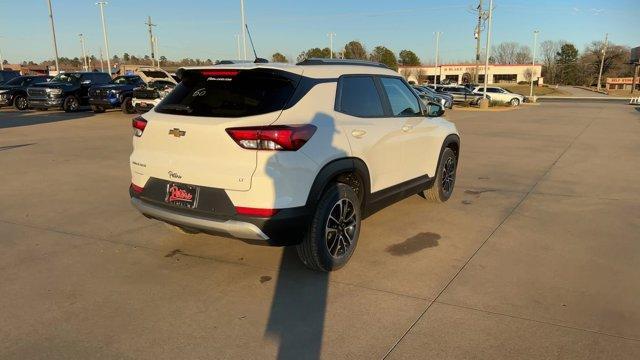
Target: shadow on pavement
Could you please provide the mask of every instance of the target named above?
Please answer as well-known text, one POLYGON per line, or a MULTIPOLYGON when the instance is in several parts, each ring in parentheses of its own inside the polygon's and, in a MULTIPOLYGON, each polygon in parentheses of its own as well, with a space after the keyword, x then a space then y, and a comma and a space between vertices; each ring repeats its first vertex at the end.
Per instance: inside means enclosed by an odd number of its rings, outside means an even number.
POLYGON ((306 268, 298 258, 295 247, 284 247, 268 324, 264 336, 279 341, 279 346, 277 359, 319 359, 320 357, 327 301, 328 273, 315 272, 306 268))
POLYGON ((80 119, 94 116, 96 114, 91 111, 83 111, 72 113, 67 113, 60 111, 19 111, 5 110, 0 112, 0 129, 35 125, 80 119))

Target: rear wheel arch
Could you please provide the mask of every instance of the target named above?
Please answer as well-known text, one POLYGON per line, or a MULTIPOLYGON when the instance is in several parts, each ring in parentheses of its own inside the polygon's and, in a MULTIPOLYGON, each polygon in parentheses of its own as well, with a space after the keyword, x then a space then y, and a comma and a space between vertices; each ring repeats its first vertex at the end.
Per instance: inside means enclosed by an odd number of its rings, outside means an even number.
POLYGON ((343 183, 348 185, 353 188, 361 202, 361 206, 364 210, 368 198, 370 194, 370 177, 368 168, 364 162, 358 158, 341 158, 332 161, 322 167, 318 173, 311 187, 307 201, 306 206, 311 208, 315 206, 328 186, 333 183, 343 183))

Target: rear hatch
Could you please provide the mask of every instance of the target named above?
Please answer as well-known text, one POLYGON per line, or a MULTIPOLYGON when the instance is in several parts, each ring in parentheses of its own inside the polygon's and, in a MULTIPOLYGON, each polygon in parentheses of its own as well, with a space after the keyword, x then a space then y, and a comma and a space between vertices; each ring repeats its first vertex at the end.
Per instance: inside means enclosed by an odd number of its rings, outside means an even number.
POLYGON ((225 68, 197 69, 183 71, 181 83, 152 111, 143 116, 148 122, 141 137, 134 139, 134 151, 131 158, 133 164, 145 164, 142 168, 133 168, 148 176, 188 184, 232 190, 245 191, 250 189, 252 176, 256 167, 257 150, 242 149, 226 132, 227 128, 233 127, 269 125, 276 121, 297 87, 301 74, 272 68, 254 67, 237 69, 225 68))

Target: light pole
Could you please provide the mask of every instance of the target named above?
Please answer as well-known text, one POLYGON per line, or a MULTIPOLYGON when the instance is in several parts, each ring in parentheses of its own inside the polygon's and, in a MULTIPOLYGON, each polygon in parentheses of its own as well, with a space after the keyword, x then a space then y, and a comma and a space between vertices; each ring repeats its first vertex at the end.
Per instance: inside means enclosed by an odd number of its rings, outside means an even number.
POLYGON ((439 39, 442 33, 443 32, 437 32, 435 33, 436 37, 436 47, 435 60, 434 79, 434 84, 437 84, 438 75, 438 71, 439 51, 439 39))
POLYGON ((333 57, 333 37, 337 35, 336 34, 332 32, 331 32, 326 35, 329 37, 330 43, 330 59, 334 58, 333 57))
POLYGON ((150 44, 151 58, 152 66, 155 66, 155 53, 154 38, 152 30, 152 27, 156 26, 156 24, 153 24, 149 15, 148 17, 148 21, 144 24, 148 25, 149 38, 150 44))
POLYGON ((537 39, 539 33, 538 29, 533 32, 534 38, 532 54, 532 66, 530 84, 530 94, 529 96, 532 102, 533 102, 537 101, 533 94, 533 86, 535 70, 535 59, 536 55, 537 39))
POLYGON ((597 90, 600 91, 601 87, 601 79, 603 71, 604 62, 606 53, 606 51, 608 44, 608 34, 609 33, 605 34, 605 38, 604 45, 602 51, 602 57, 600 66, 599 71, 597 86, 597 90))
POLYGON ((488 106, 487 99, 487 92, 486 92, 488 81, 488 69, 490 54, 490 47, 492 28, 492 20, 493 4, 493 0, 490 0, 489 9, 488 25, 487 34, 487 39, 485 53, 485 64, 484 75, 483 94, 483 98, 485 105, 483 106, 488 106))
POLYGON ((477 8, 478 13, 477 26, 475 33, 476 41, 476 58, 475 62, 474 83, 477 84, 479 79, 479 73, 480 51, 481 44, 482 22, 483 15, 482 6, 482 0, 479 0, 479 4, 477 8))
POLYGON ((100 50, 100 60, 101 72, 104 72, 104 65, 103 52, 101 47, 100 50))
POLYGON ((0 52, 0 70, 4 70, 3 59, 1 49, 0 52))
POLYGON ((48 0, 48 5, 50 21, 51 26, 53 43, 55 56, 56 73, 59 74, 59 68, 58 51, 56 37, 54 22, 52 10, 52 7, 51 0, 48 0))
POLYGON ((246 24, 244 6, 244 0, 240 0, 241 12, 241 24, 243 48, 244 60, 247 60, 247 52, 246 31, 246 24))
POLYGON ((160 68, 160 57, 158 47, 158 40, 157 36, 154 36, 153 39, 153 43, 155 51, 155 54, 157 62, 157 67, 160 68))
POLYGON ((88 65, 86 52, 85 47, 84 38, 82 33, 79 34, 79 35, 82 51, 83 65, 84 71, 88 71, 88 65))
POLYGON ((104 1, 100 1, 95 4, 100 6, 100 10, 102 25, 105 49, 107 60, 107 67, 109 75, 110 77, 111 75, 111 69, 110 58, 108 42, 107 33, 104 15, 104 6, 108 4, 108 3, 104 1))

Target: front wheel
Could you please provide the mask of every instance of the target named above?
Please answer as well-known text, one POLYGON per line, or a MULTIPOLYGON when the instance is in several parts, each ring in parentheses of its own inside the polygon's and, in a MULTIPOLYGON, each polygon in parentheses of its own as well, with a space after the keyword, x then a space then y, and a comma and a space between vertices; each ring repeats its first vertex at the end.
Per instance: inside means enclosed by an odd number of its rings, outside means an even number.
POLYGON ((80 104, 78 98, 72 95, 66 98, 63 103, 63 110, 66 112, 76 112, 79 108, 80 104))
POLYGON ((358 241, 361 220, 360 201, 353 189, 348 185, 337 183, 330 186, 322 196, 317 206, 311 222, 309 230, 301 244, 297 245, 297 253, 302 262, 310 269, 325 272, 339 269, 346 264, 354 252, 358 241))
POLYGON ((21 110, 22 111, 27 109, 28 107, 28 103, 27 98, 23 95, 17 95, 14 100, 14 105, 17 110, 21 110))
POLYGON ((510 100, 510 101, 511 106, 515 106, 514 107, 519 105, 520 104, 520 100, 518 98, 514 98, 510 100))
POLYGON ((435 181, 431 188, 422 192, 421 196, 430 201, 441 203, 447 201, 453 193, 455 183, 457 164, 457 158, 455 152, 450 148, 445 148, 442 153, 439 162, 439 164, 435 181))
POLYGON ((96 105, 92 105, 91 108, 94 113, 103 113, 105 112, 105 108, 102 106, 96 105))
POLYGON ((122 102, 121 109, 124 114, 132 114, 136 112, 132 103, 132 98, 130 97, 125 97, 122 102))

